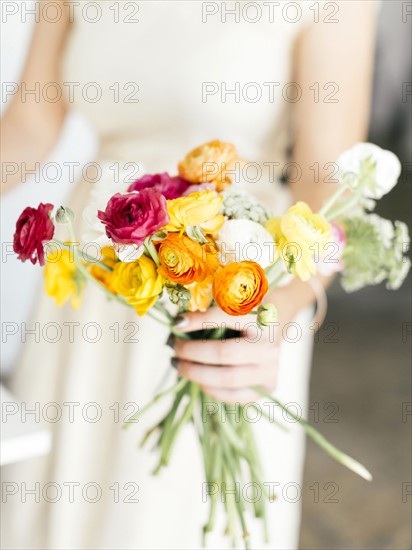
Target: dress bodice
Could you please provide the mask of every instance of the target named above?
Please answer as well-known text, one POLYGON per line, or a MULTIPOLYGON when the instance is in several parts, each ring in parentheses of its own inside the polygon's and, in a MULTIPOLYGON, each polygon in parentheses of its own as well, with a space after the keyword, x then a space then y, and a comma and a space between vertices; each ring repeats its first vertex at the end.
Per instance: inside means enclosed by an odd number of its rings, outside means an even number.
POLYGON ((73 28, 64 59, 64 82, 70 82, 74 104, 87 114, 99 132, 103 157, 142 162, 149 171, 173 167, 183 154, 198 144, 215 138, 235 143, 241 157, 258 162, 282 160, 286 152, 288 127, 287 109, 298 91, 292 81, 293 42, 303 26, 313 18, 308 2, 273 2, 265 3, 237 2, 161 1, 150 0, 142 2, 99 2, 82 14, 80 7, 73 7, 73 28))

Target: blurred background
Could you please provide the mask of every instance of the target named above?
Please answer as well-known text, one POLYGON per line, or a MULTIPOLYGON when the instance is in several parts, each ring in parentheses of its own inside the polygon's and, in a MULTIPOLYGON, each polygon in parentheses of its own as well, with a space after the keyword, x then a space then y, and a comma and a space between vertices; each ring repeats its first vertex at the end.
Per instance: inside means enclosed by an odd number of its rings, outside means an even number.
MULTIPOLYGON (((406 416, 404 412, 411 411, 411 344, 412 340, 411 329, 411 277, 398 292, 389 292, 381 285, 348 295, 336 284, 330 289, 328 316, 317 338, 312 372, 309 420, 333 442, 366 465, 374 475, 374 482, 369 485, 336 463, 309 441, 303 488, 303 510, 300 549, 305 550, 335 549, 374 550, 404 550, 412 548, 411 509, 412 498, 411 447, 412 415, 406 416)), ((385 0, 380 13, 373 105, 369 140, 395 152, 402 160, 403 174, 397 187, 379 203, 378 212, 383 217, 403 220, 411 226, 410 212, 412 181, 411 132, 412 120, 412 96, 402 97, 406 84, 412 87, 411 36, 410 17, 402 23, 402 13, 409 2, 385 0)), ((3 80, 17 81, 30 37, 4 25, 7 35, 2 37, 3 80)), ((88 149, 71 136, 84 135, 84 122, 72 118, 50 160, 69 159, 82 163, 94 158, 95 144, 92 139, 88 149), (68 143, 75 148, 68 154, 68 143)), ((4 208, 9 217, 2 221, 3 234, 20 208, 17 200, 15 210, 4 208)), ((15 361, 18 350, 9 348, 6 367, 15 361)), ((20 266, 16 273, 24 280, 27 272, 20 266)), ((22 298, 20 302, 28 311, 31 307, 30 301, 22 298)), ((24 313, 17 310, 16 319, 24 318, 24 313)), ((27 200, 27 195, 21 197, 23 205, 27 200)), ((25 291, 24 286, 15 281, 18 287, 25 291)), ((59 186, 63 195, 68 190, 59 186)))
MULTIPOLYGON (((347 295, 336 282, 329 293, 329 308, 327 317, 316 342, 313 362, 309 419, 333 442, 366 465, 375 477, 372 483, 363 482, 325 456, 316 446, 309 441, 303 488, 303 517, 301 529, 301 550, 318 549, 412 549, 412 472, 411 439, 412 415, 406 416, 404 411, 411 410, 411 335, 406 335, 407 330, 411 331, 411 275, 397 293, 388 292, 383 284, 347 295), (361 492, 358 483, 364 483, 361 492)), ((406 2, 384 1, 380 12, 373 105, 369 140, 396 153, 403 164, 403 174, 397 187, 379 203, 378 213, 385 218, 403 220, 411 226, 412 182, 412 97, 402 97, 402 90, 412 82, 411 37, 411 23, 402 23, 402 11, 406 2)))

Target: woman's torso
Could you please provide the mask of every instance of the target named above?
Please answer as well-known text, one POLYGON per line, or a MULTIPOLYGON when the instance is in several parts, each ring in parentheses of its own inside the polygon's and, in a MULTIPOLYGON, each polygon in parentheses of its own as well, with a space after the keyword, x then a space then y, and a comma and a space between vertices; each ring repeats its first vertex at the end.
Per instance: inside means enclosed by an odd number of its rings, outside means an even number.
POLYGON ((206 140, 219 139, 235 143, 241 156, 257 162, 283 162, 287 148, 289 124, 286 112, 298 90, 292 82, 292 59, 294 39, 312 16, 307 2, 270 3, 240 2, 160 1, 150 0, 142 2, 96 2, 86 10, 73 6, 74 24, 65 55, 63 73, 66 90, 72 89, 72 102, 89 117, 101 136, 101 157, 132 162, 141 161, 148 170, 172 169, 185 152, 206 140))

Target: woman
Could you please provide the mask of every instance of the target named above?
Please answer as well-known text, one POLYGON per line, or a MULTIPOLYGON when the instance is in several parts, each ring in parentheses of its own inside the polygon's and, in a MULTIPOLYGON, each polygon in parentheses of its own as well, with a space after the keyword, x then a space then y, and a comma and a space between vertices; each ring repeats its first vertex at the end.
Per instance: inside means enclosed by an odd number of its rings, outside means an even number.
MULTIPOLYGON (((366 137, 373 62, 376 2, 266 3, 266 11, 248 11, 257 8, 243 2, 152 2, 99 2, 96 13, 60 3, 65 16, 53 24, 40 17, 23 78, 26 83, 71 82, 76 106, 87 114, 101 134, 100 159, 143 163, 148 173, 170 169, 193 147, 214 138, 235 143, 241 156, 261 164, 278 162, 278 173, 291 159, 301 174, 289 176, 289 201, 303 200, 316 210, 333 190, 330 165, 340 152, 366 137), (90 94, 90 83, 98 83, 102 93, 98 102, 90 94), (292 159, 286 155, 292 145, 292 159)), ((90 288, 80 312, 58 311, 42 300, 35 318, 42 325, 56 321, 74 330, 55 343, 26 344, 24 359, 13 383, 15 393, 28 404, 56 402, 64 413, 56 422, 47 421, 54 430, 54 447, 50 457, 5 470, 6 480, 31 487, 40 483, 39 499, 27 497, 23 505, 9 498, 4 513, 10 513, 5 548, 195 548, 200 546, 200 531, 208 510, 198 447, 190 426, 182 433, 169 468, 155 478, 149 476, 156 460, 149 450, 136 449, 136 442, 162 411, 155 411, 125 434, 120 423, 149 399, 171 374, 170 357, 176 355, 179 374, 199 382, 207 393, 228 403, 253 401, 256 397, 248 387, 259 382, 285 402, 297 403, 306 410, 311 344, 309 327, 314 294, 310 285, 295 281, 270 293, 270 301, 277 304, 282 325, 296 319, 304 332, 297 342, 286 341, 280 329, 276 339, 211 342, 177 340, 173 351, 166 347, 167 332, 149 319, 137 319, 115 304, 105 302, 90 288), (101 338, 92 337, 87 330, 98 324, 101 338), (56 499, 47 494, 48 482, 55 483, 56 499)), ((297 548, 300 511, 299 495, 304 453, 303 433, 292 423, 286 434, 261 420, 255 426, 267 483, 273 487, 278 499, 269 505, 270 543, 266 547, 257 522, 248 521, 255 548, 297 548)), ((6 113, 3 126, 6 137, 4 160, 32 162, 44 157, 56 139, 68 108, 66 102, 22 102, 17 98, 6 113)), ((267 204, 279 211, 285 208, 285 193, 270 180, 269 167, 259 182, 249 186, 267 204)), ((213 309, 205 313, 187 314, 181 323, 181 330, 197 330, 206 322, 234 321, 213 309)), ((223 536, 224 518, 220 512, 215 532, 206 540, 211 547, 222 548, 230 544, 223 536)), ((83 181, 75 191, 71 204, 78 212, 88 199, 91 185, 83 181)))

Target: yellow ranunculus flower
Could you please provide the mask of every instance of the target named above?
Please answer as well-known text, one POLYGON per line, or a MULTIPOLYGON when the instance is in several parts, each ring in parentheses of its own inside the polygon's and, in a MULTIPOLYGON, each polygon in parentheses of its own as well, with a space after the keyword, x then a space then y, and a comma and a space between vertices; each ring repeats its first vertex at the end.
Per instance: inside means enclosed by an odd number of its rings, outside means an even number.
POLYGON ((112 276, 111 284, 114 290, 120 295, 126 298, 127 302, 133 306, 139 315, 143 315, 153 306, 162 290, 164 281, 162 276, 158 274, 156 264, 146 256, 142 256, 136 261, 128 263, 119 262, 115 264, 112 276))
POLYGON ((46 258, 45 275, 45 290, 47 294, 55 299, 56 305, 60 306, 70 299, 71 306, 75 309, 79 307, 82 300, 82 292, 85 285, 85 280, 83 275, 77 270, 72 253, 65 249, 61 249, 61 254, 55 261, 51 255, 46 258))
POLYGON ((309 206, 303 202, 299 202, 292 206, 281 218, 272 218, 267 221, 266 226, 267 230, 273 235, 276 245, 277 255, 282 257, 289 271, 291 271, 303 281, 307 281, 312 275, 316 273, 316 264, 315 260, 318 255, 322 256, 326 254, 325 245, 331 241, 331 226, 323 216, 313 213, 309 206))
POLYGON ((190 195, 181 197, 167 201, 167 208, 170 220, 164 230, 174 232, 183 231, 190 226, 200 226, 206 233, 213 233, 219 230, 224 220, 223 216, 218 214, 222 207, 223 197, 212 190, 191 193, 190 195))
POLYGON ((201 223, 201 227, 206 234, 212 235, 216 235, 220 230, 225 222, 225 218, 223 214, 218 214, 210 220, 202 224, 201 223))

